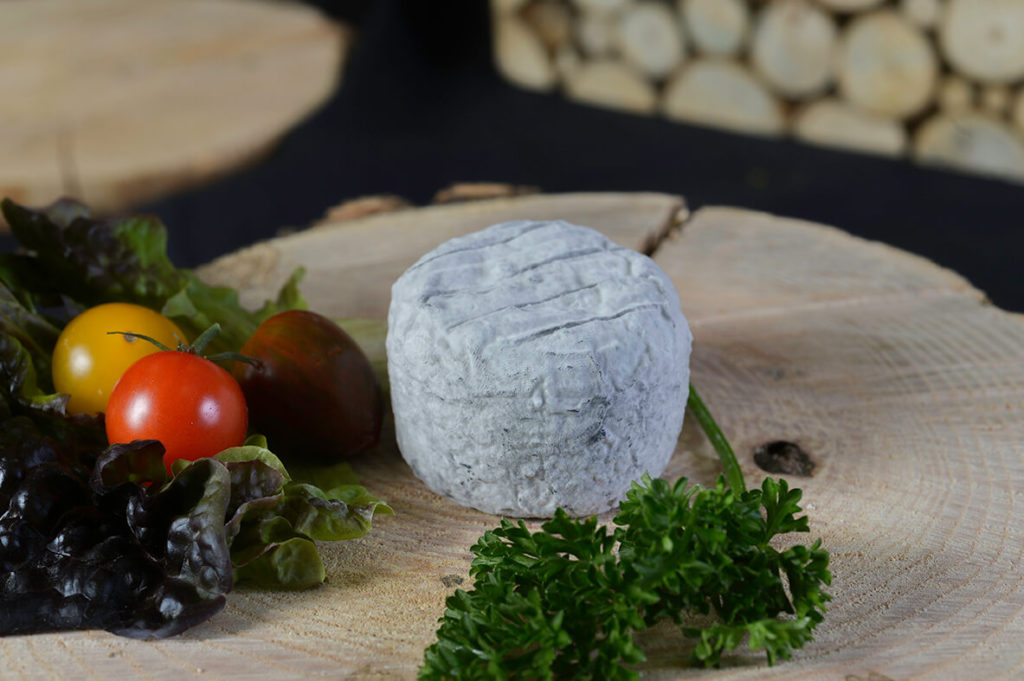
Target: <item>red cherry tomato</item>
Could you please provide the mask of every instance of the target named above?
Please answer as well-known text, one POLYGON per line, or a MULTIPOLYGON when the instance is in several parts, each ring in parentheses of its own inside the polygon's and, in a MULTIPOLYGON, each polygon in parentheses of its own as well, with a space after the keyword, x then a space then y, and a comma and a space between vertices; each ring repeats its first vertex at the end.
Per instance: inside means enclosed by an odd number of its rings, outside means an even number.
POLYGON ((125 443, 139 439, 157 439, 165 446, 164 462, 168 467, 177 459, 191 460, 216 454, 227 448, 244 443, 248 422, 246 403, 239 385, 226 370, 208 360, 193 354, 177 351, 163 351, 144 357, 131 365, 116 384, 110 396, 106 413, 106 430, 110 443, 125 443))

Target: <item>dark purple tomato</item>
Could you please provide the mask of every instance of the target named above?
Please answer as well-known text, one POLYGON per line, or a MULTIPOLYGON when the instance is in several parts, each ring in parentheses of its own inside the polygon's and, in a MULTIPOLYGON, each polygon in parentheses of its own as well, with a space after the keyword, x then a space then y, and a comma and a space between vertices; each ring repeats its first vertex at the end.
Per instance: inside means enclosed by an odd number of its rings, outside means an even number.
POLYGON ((233 373, 243 391, 248 405, 251 430, 266 436, 271 451, 290 458, 324 462, 335 460, 372 448, 379 441, 383 414, 381 391, 370 362, 355 341, 329 318, 308 311, 290 310, 270 317, 260 325, 239 352, 256 362, 252 364, 237 361, 233 373))

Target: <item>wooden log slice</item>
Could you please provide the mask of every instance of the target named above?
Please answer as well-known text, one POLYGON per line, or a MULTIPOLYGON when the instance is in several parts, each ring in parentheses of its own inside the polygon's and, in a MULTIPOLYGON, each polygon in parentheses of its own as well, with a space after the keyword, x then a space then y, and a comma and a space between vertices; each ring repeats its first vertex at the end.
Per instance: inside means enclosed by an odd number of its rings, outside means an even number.
POLYGON ((610 14, 615 13, 624 9, 630 4, 631 0, 571 0, 579 11, 584 12, 598 14, 610 14))
POLYGON ((900 11, 909 22, 922 29, 929 30, 936 28, 940 21, 944 9, 943 0, 900 0, 899 5, 900 11))
POLYGON ((975 108, 976 92, 975 86, 962 77, 954 75, 945 76, 939 85, 937 97, 939 106, 942 111, 949 114, 961 114, 969 112, 975 108))
POLYGON ((572 17, 570 8, 567 4, 553 0, 542 0, 530 4, 523 10, 523 18, 535 31, 549 52, 557 52, 560 48, 569 44, 572 37, 572 17))
POLYGON ((895 157, 904 155, 908 141, 905 128, 897 122, 890 119, 873 116, 837 99, 827 98, 807 105, 796 114, 793 124, 794 136, 803 141, 824 146, 895 157))
POLYGON ((838 68, 839 89, 844 98, 867 111, 883 116, 906 118, 921 111, 932 99, 938 73, 938 61, 931 45, 919 31, 894 11, 885 10, 858 17, 846 30, 840 45, 838 68))
POLYGON ((1024 181, 1024 136, 1019 135, 1006 123, 984 115, 967 113, 962 115, 938 115, 927 121, 916 131, 913 152, 915 159, 922 163, 947 167, 992 176, 1024 181))
MULTIPOLYGON (((722 669, 699 671, 685 665, 691 647, 672 626, 654 628, 638 639, 650 659, 641 667, 647 679, 854 681, 1013 679, 1021 669, 1020 637, 1024 630, 1024 535, 1019 506, 1024 480, 1024 318, 995 309, 963 279, 920 258, 822 226, 735 209, 702 209, 676 237, 660 241, 654 257, 675 283, 695 335, 692 376, 735 447, 746 477, 754 484, 765 474, 754 462, 753 449, 779 439, 798 445, 814 462, 813 476, 789 479, 803 490, 812 532, 832 554, 833 600, 813 642, 773 668, 743 649, 727 657, 722 669)), ((374 457, 354 463, 364 485, 390 502, 397 515, 384 518, 361 540, 321 545, 329 581, 321 588, 292 594, 244 589, 230 593, 226 609, 210 621, 171 640, 143 642, 90 632, 0 638, 0 663, 5 679, 173 679, 180 681, 263 679, 414 679, 424 648, 432 642, 444 599, 457 585, 468 587, 469 546, 498 518, 459 507, 431 493, 413 477, 389 438, 374 457)), ((449 236, 511 218, 560 217, 599 227, 622 243, 640 244, 674 226, 682 200, 665 195, 573 195, 519 198, 423 209, 358 219, 256 246, 267 266, 252 270, 230 264, 253 260, 253 248, 201 270, 240 285, 246 301, 259 299, 283 279, 294 262, 310 268, 304 292, 313 309, 329 314, 386 314, 391 281, 406 265, 449 236)), ((718 473, 710 448, 688 418, 667 474, 710 484, 718 473)))
POLYGON ((590 61, 584 61, 566 72, 564 85, 566 94, 572 99, 588 104, 642 114, 653 114, 657 107, 657 93, 654 86, 634 69, 615 59, 597 59, 590 61))
POLYGON ((494 21, 494 37, 493 48, 497 67, 500 73, 512 83, 531 90, 545 91, 553 89, 557 83, 557 76, 555 68, 546 48, 539 35, 533 31, 527 23, 516 15, 498 15, 494 21))
POLYGON ((657 0, 644 0, 631 6, 623 12, 616 24, 616 43, 623 58, 635 69, 651 79, 660 80, 673 72, 684 59, 686 46, 681 24, 667 5, 657 0))
POLYGON ((1024 87, 1020 87, 1017 91, 1012 105, 1011 116, 1012 121, 1015 126, 1018 133, 1024 135, 1024 87))
POLYGON ((671 119, 746 133, 766 135, 781 135, 785 128, 785 121, 780 104, 761 82, 738 63, 723 59, 704 58, 693 61, 666 85, 662 103, 663 113, 671 119))
POLYGON ((0 2, 0 194, 28 204, 47 204, 63 194, 77 195, 100 213, 125 210, 129 205, 224 174, 261 156, 286 131, 322 103, 335 89, 349 38, 346 31, 307 6, 284 2, 131 0, 0 2))
POLYGON ((602 13, 586 13, 576 18, 574 35, 583 54, 592 57, 601 57, 611 54, 615 48, 615 23, 609 15, 602 13))
POLYGON ((982 88, 980 96, 980 105, 982 111, 996 118, 1006 118, 1010 110, 1012 102, 1012 93, 1009 87, 992 85, 982 88))
POLYGON ((719 56, 732 56, 738 54, 744 46, 749 28, 749 8, 743 0, 681 0, 678 4, 679 10, 691 38, 699 51, 705 54, 719 56))
POLYGON ((1007 84, 1024 78, 1024 0, 950 0, 942 20, 939 35, 941 47, 945 56, 957 71, 969 77, 985 83, 1007 84))
POLYGON ((807 0, 780 0, 765 5, 758 17, 753 35, 751 57, 755 69, 778 93, 787 98, 802 99, 817 95, 829 85, 832 78, 835 55, 837 28, 831 16, 807 0))
POLYGON ((564 45, 558 49, 553 58, 554 67, 557 75, 560 81, 564 82, 572 79, 583 63, 583 60, 579 53, 573 45, 564 45))

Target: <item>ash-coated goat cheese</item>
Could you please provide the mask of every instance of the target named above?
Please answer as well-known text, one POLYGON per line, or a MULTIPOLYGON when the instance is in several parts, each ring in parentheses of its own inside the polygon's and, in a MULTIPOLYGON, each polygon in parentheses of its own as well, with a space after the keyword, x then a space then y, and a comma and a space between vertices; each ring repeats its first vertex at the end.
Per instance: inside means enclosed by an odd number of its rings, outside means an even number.
POLYGON ((617 245, 595 230, 561 221, 521 221, 503 223, 444 243, 414 264, 393 284, 387 341, 388 366, 399 450, 414 472, 430 489, 457 502, 490 513, 522 517, 549 517, 559 505, 575 517, 611 510, 645 471, 656 477, 664 471, 680 432, 688 393, 691 335, 672 282, 649 257, 617 245))

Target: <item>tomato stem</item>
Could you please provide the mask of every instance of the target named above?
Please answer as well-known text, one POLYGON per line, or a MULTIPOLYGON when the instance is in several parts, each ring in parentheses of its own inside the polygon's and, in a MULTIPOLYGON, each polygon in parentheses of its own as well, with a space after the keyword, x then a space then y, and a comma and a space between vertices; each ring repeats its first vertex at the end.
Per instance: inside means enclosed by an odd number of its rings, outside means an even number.
MULTIPOLYGON (((139 339, 147 341, 151 343, 161 350, 166 351, 170 351, 171 349, 159 341, 151 337, 141 334, 131 332, 115 331, 108 331, 107 335, 122 335, 130 340, 139 339)), ((181 346, 179 342, 179 350, 181 346)))
POLYGON ((257 359, 234 352, 222 352, 206 357, 206 359, 216 362, 225 361, 239 361, 244 362, 258 368, 263 364, 257 359))
MULTIPOLYGON (((215 323, 200 335, 191 346, 179 341, 177 349, 178 351, 196 355, 215 362, 220 361, 241 361, 258 367, 260 364, 258 360, 233 352, 223 352, 207 357, 202 354, 203 350, 209 345, 210 341, 220 333, 221 327, 219 323, 215 323)), ((109 331, 108 334, 118 334, 130 339, 141 339, 149 342, 164 351, 171 351, 171 349, 156 339, 142 334, 120 331, 109 331)))
POLYGON ((202 353, 210 342, 220 333, 221 327, 219 323, 215 323, 201 333, 199 337, 195 340, 189 350, 192 353, 202 356, 202 353))

